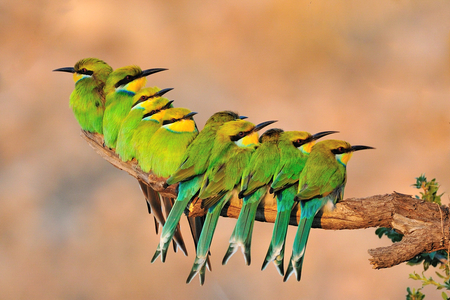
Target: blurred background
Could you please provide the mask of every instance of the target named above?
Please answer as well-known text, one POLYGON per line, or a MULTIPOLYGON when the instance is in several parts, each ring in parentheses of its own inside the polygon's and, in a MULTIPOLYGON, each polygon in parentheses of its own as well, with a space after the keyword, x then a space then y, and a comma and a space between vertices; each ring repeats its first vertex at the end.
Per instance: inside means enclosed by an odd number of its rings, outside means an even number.
MULTIPOLYGON (((149 77, 147 86, 175 87, 168 95, 178 107, 187 107, 200 113, 195 117, 200 129, 211 114, 224 109, 235 110, 255 123, 274 119, 279 121, 275 126, 288 130, 304 130, 314 133, 325 130, 340 130, 334 137, 351 143, 375 146, 377 150, 357 152, 349 164, 346 197, 361 197, 394 192, 419 194, 411 185, 420 174, 439 180, 444 204, 449 203, 450 129, 450 6, 448 1, 310 1, 249 0, 245 1, 94 1, 19 0, 0 2, 0 192, 0 299, 244 299, 404 299, 407 286, 419 288, 419 283, 407 278, 409 273, 422 271, 422 267, 397 266, 389 269, 372 270, 367 249, 390 245, 390 240, 374 236, 375 229, 335 231, 312 229, 300 283, 291 278, 286 284, 271 264, 263 273, 260 268, 271 238, 272 224, 257 223, 253 234, 252 265, 247 268, 240 253, 235 254, 226 266, 220 265, 236 220, 221 218, 212 245, 212 272, 207 272, 205 285, 201 288, 196 277, 190 285, 184 284, 195 257, 186 220, 182 220, 182 230, 188 245, 189 257, 169 251, 166 263, 149 263, 159 241, 135 179, 104 161, 80 136, 80 129, 69 107, 69 97, 74 85, 70 74, 51 72, 55 68, 73 66, 80 58, 95 57, 103 59, 114 68, 135 64, 143 68, 164 67, 170 70, 149 77)), ((286 259, 290 256, 295 227, 288 231, 286 259)), ((441 295, 432 288, 424 291, 431 298, 441 295)))

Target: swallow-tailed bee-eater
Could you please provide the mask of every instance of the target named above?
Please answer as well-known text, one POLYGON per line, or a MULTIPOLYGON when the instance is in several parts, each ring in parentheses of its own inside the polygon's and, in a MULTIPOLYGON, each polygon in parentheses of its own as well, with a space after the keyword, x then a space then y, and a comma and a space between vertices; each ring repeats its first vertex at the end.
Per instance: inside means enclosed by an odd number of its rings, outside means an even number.
POLYGON ((298 186, 298 192, 295 197, 300 202, 301 214, 296 236, 294 240, 293 251, 284 279, 285 282, 294 272, 298 281, 300 281, 303 261, 307 242, 310 230, 315 216, 321 209, 328 210, 333 210, 336 202, 342 200, 347 179, 346 172, 347 163, 355 151, 375 148, 367 146, 351 146, 348 142, 337 140, 325 140, 314 145, 303 170, 300 175, 298 186))
POLYGON ((162 71, 167 69, 158 68, 143 70, 137 66, 128 66, 114 70, 108 77, 105 87, 106 101, 103 122, 103 127, 104 141, 106 146, 112 149, 116 147, 116 143, 119 130, 123 121, 130 111, 133 103, 133 98, 136 93, 146 85, 146 76, 162 71))
MULTIPOLYGON (((168 246, 173 236, 182 214, 187 206, 198 193, 201 187, 203 176, 207 169, 215 137, 218 129, 227 122, 246 117, 239 117, 239 115, 230 111, 222 111, 214 114, 208 119, 203 129, 195 139, 188 147, 182 161, 182 163, 175 173, 168 178, 165 185, 167 186, 179 183, 178 190, 178 196, 162 230, 161 235, 160 242, 153 258, 152 262, 160 255, 163 263, 165 260, 168 246)), ((199 220, 190 220, 191 228, 195 243, 202 229, 195 223, 199 220)))
POLYGON ((173 88, 170 88, 161 90, 155 87, 151 87, 149 88, 144 88, 140 90, 135 94, 132 107, 130 111, 123 121, 119 131, 115 150, 121 159, 126 162, 133 159, 135 156, 135 148, 132 142, 133 136, 141 122, 144 115, 149 114, 153 114, 158 111, 170 108, 172 103, 173 102, 161 97, 173 88))
POLYGON ((210 159, 209 164, 204 176, 201 189, 198 197, 207 211, 204 225, 198 242, 195 261, 192 269, 187 279, 188 284, 199 272, 200 284, 204 284, 205 272, 205 267, 212 239, 220 213, 223 207, 233 195, 235 188, 239 183, 245 167, 249 164, 252 154, 259 144, 257 131, 275 122, 276 121, 270 121, 259 124, 256 126, 252 123, 242 120, 226 122, 217 132, 215 137, 210 159))
POLYGON ((53 70, 54 71, 65 72, 72 73, 75 84, 75 88, 71 95, 69 104, 78 122, 84 131, 103 134, 103 118, 105 106, 105 98, 104 87, 108 77, 113 70, 109 65, 100 59, 92 58, 86 58, 77 62, 74 67, 66 67, 53 70))
POLYGON ((268 192, 271 183, 280 160, 280 152, 278 146, 278 141, 283 131, 282 129, 269 129, 261 135, 259 139, 260 145, 253 154, 248 165, 244 171, 241 182, 241 189, 239 193, 239 198, 243 198, 242 207, 234 229, 230 239, 230 244, 223 260, 222 264, 226 264, 229 259, 240 247, 244 256, 246 264, 250 266, 251 260, 251 242, 254 222, 258 205, 268 192))
POLYGON ((291 211, 295 203, 294 199, 297 192, 297 186, 298 178, 304 167, 313 146, 317 139, 336 132, 334 131, 328 131, 322 132, 312 135, 310 133, 302 131, 287 131, 282 133, 278 144, 280 151, 280 162, 276 170, 274 179, 270 188, 270 192, 275 194, 277 202, 277 213, 274 225, 273 233, 269 248, 262 266, 263 271, 272 260, 281 276, 284 274, 284 255, 286 234, 290 219, 291 211))

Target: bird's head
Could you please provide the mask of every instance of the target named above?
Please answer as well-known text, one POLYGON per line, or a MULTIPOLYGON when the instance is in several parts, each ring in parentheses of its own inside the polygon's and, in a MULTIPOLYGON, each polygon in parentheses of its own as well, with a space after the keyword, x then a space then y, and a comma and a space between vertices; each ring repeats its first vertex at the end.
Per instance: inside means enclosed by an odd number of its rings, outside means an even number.
POLYGON ((162 119, 162 126, 168 130, 174 132, 178 133, 183 132, 193 132, 197 130, 195 122, 192 117, 198 112, 192 112, 188 109, 184 108, 170 108, 165 110, 165 113, 162 119))
POLYGON ((292 145, 298 149, 304 154, 309 154, 311 151, 317 140, 325 136, 330 134, 337 133, 337 131, 326 131, 317 133, 313 135, 307 132, 301 131, 288 131, 283 134, 284 138, 288 139, 292 144, 292 145))
POLYGON ((239 116, 237 113, 230 111, 221 111, 215 113, 207 120, 205 125, 218 124, 222 125, 223 123, 240 119, 244 119, 247 117, 243 116, 239 116))
POLYGON ((54 71, 65 72, 72 73, 75 84, 76 83, 83 79, 92 78, 99 80, 104 83, 109 75, 113 70, 108 64, 103 61, 99 59, 93 58, 86 58, 77 62, 74 67, 66 67, 53 70, 54 71))
POLYGON ((157 99, 161 97, 168 92, 174 88, 170 88, 164 89, 162 90, 157 87, 150 87, 148 88, 144 88, 140 90, 134 95, 133 100, 133 104, 132 108, 137 108, 144 109, 144 107, 143 103, 147 103, 147 100, 152 100, 157 99))
POLYGON ((283 129, 275 128, 265 131, 259 138, 259 143, 264 143, 270 141, 276 141, 280 138, 281 134, 285 131, 283 129))
POLYGON ((135 93, 145 86, 146 82, 146 76, 159 72, 166 70, 162 68, 158 68, 143 70, 137 66, 133 65, 120 68, 113 71, 108 77, 106 83, 105 90, 106 94, 108 94, 117 91, 126 91, 130 92, 135 93))
POLYGON ((231 121, 224 124, 219 130, 217 134, 225 141, 233 142, 238 146, 242 148, 253 146, 257 146, 259 144, 258 137, 258 131, 277 121, 269 121, 261 123, 255 126, 253 123, 238 119, 240 120, 231 121))
POLYGON ((369 149, 376 149, 369 146, 358 145, 352 146, 347 142, 339 140, 326 140, 316 144, 313 149, 313 151, 322 151, 328 155, 334 156, 338 162, 345 166, 346 166, 355 151, 369 149))

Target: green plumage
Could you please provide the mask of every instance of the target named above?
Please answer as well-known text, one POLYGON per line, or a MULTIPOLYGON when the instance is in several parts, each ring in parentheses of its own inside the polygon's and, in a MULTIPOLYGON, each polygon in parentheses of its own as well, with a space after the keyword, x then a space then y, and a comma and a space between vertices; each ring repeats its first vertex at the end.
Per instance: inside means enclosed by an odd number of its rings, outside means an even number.
POLYGON ((182 108, 171 108, 166 110, 165 114, 162 120, 162 127, 157 130, 153 135, 150 140, 149 150, 147 154, 150 159, 149 163, 151 171, 157 176, 164 177, 168 177, 176 171, 182 162, 182 160, 188 146, 198 134, 198 130, 192 117, 187 116, 191 113, 188 109, 182 108), (167 122, 173 122, 166 125, 164 124, 167 122))
POLYGON ((196 274, 200 273, 200 284, 204 282, 206 260, 220 213, 224 205, 228 202, 241 178, 243 171, 250 161, 251 155, 259 143, 256 131, 274 122, 266 122, 255 126, 249 122, 241 120, 226 122, 217 132, 212 149, 209 165, 204 177, 202 187, 198 196, 202 203, 208 210, 205 221, 204 226, 200 235, 193 267, 186 282, 190 282, 196 274))
MULTIPOLYGON (((236 113, 228 111, 225 111, 216 113, 207 120, 204 128, 189 146, 182 160, 183 162, 176 172, 169 177, 166 182, 167 185, 175 184, 179 182, 178 191, 178 196, 162 230, 160 242, 156 251, 153 257, 152 262, 161 254, 161 259, 164 263, 169 244, 175 232, 176 226, 180 219, 183 212, 188 204, 200 189, 203 175, 207 168, 214 140, 218 129, 226 122, 238 119, 239 117, 236 113)), ((196 232, 200 229, 198 228, 191 228, 196 232)), ((195 235, 194 239, 199 238, 195 235)))
POLYGON ((129 66, 118 69, 111 73, 106 83, 105 89, 106 95, 106 103, 103 126, 105 145, 111 148, 115 148, 118 134, 122 122, 129 113, 133 103, 133 98, 136 92, 145 85, 145 78, 137 77, 137 79, 144 79, 143 84, 136 90, 134 85, 128 86, 132 81, 127 82, 123 85, 120 85, 120 82, 128 77, 132 78, 142 73, 142 70, 137 66, 129 66))
POLYGON ((104 89, 105 83, 110 73, 113 71, 111 67, 103 61, 95 58, 87 58, 81 60, 76 63, 74 68, 66 68, 56 69, 55 71, 69 72, 74 74, 75 88, 70 97, 70 101, 69 105, 73 112, 76 119, 84 131, 103 134, 103 118, 105 106, 105 98, 104 89))
POLYGON ((168 99, 155 96, 155 94, 161 90, 158 88, 155 87, 142 89, 134 96, 133 104, 141 100, 142 101, 133 107, 123 121, 119 131, 116 146, 116 152, 124 162, 132 159, 137 155, 133 143, 133 137, 142 120, 144 115, 152 112, 155 113, 159 111, 169 103, 168 99))
POLYGON ((311 138, 312 137, 308 132, 294 131, 288 131, 282 133, 278 143, 280 151, 280 162, 277 167, 275 173, 275 178, 271 186, 271 192, 274 192, 277 199, 277 214, 274 226, 272 238, 262 268, 265 269, 268 264, 273 261, 280 275, 284 275, 284 268, 283 264, 286 234, 289 223, 291 211, 294 204, 294 200, 296 188, 289 188, 295 185, 308 157, 308 150, 304 150, 309 143, 314 142, 311 138))
POLYGON ((346 182, 346 165, 351 156, 354 151, 366 149, 371 149, 371 147, 363 146, 352 146, 346 142, 335 140, 327 140, 316 144, 313 148, 310 155, 300 176, 298 186, 298 193, 295 198, 300 201, 301 211, 300 220, 296 236, 294 242, 292 254, 284 279, 285 282, 294 272, 298 281, 301 279, 301 273, 307 241, 314 218, 318 211, 326 207, 330 210, 334 209, 334 204, 338 201, 342 199, 346 182))
POLYGON ((123 121, 130 111, 135 93, 145 86, 146 82, 146 76, 162 71, 167 70, 162 68, 148 69, 143 71, 137 66, 129 66, 117 69, 110 74, 106 82, 105 89, 106 98, 105 111, 103 121, 103 129, 105 145, 111 148, 115 148, 119 130, 123 121))
POLYGON ((226 264, 229 258, 241 247, 245 258, 246 264, 250 266, 251 260, 250 252, 252 232, 257 208, 260 202, 266 194, 269 188, 269 184, 272 180, 275 174, 275 170, 279 163, 280 157, 278 146, 278 139, 283 131, 280 129, 270 129, 260 136, 260 145, 257 150, 253 153, 249 163, 245 169, 241 180, 242 186, 238 197, 244 197, 243 204, 236 224, 230 239, 230 245, 224 257, 222 264, 226 264))

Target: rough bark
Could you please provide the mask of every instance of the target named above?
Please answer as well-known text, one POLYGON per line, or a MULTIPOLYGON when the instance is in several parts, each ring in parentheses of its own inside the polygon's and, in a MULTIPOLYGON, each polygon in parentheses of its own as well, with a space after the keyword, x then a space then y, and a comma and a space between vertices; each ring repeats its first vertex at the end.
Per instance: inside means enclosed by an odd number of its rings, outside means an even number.
MULTIPOLYGON (((376 269, 392 267, 413 258, 421 253, 435 251, 449 248, 449 207, 435 204, 416 199, 410 196, 394 192, 393 194, 377 195, 358 199, 354 198, 346 199, 338 203, 332 212, 320 213, 314 219, 313 227, 331 230, 356 229, 375 227, 385 227, 392 228, 404 235, 402 241, 387 247, 383 247, 367 250, 371 256, 370 262, 376 269)), ((128 162, 122 162, 115 152, 103 145, 103 136, 82 131, 81 135, 94 149, 97 153, 116 167, 127 172, 132 176, 143 181, 157 191, 164 195, 176 197, 176 186, 170 186, 164 190, 165 178, 158 177, 151 173, 145 173, 140 169, 135 160, 128 162)), ((276 215, 276 201, 269 195, 261 203, 256 216, 257 221, 274 223, 276 215)), ((235 218, 239 216, 242 201, 235 197, 222 209, 222 216, 235 218)), ((204 214, 200 201, 196 201, 189 216, 199 216, 204 214)), ((299 208, 293 210, 289 224, 297 226, 299 215, 299 208)))

